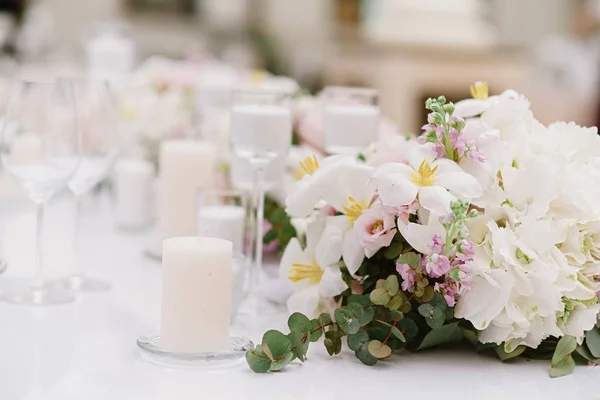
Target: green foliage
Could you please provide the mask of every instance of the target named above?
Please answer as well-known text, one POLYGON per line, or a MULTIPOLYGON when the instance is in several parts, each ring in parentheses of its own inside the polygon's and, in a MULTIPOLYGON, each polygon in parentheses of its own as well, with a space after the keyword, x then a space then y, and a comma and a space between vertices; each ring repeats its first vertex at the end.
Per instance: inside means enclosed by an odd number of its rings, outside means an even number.
POLYGON ((497 355, 501 361, 506 361, 513 358, 517 357, 523 353, 527 347, 523 346, 519 346, 511 352, 506 352, 506 351, 503 345, 500 346, 496 347, 495 351, 497 355))
POLYGON ((440 328, 431 330, 430 332, 426 334, 418 348, 420 350, 443 345, 453 342, 459 341, 463 339, 463 332, 456 322, 451 324, 445 325, 440 328))
POLYGON ((552 377, 559 377, 567 375, 571 373, 575 367, 575 361, 573 358, 572 353, 576 350, 578 346, 575 338, 571 336, 563 336, 559 341, 552 357, 550 375, 552 377))
POLYGON ((596 327, 589 331, 586 336, 585 342, 588 348, 592 355, 596 358, 600 358, 600 330, 596 327))
POLYGON ((283 250, 287 245, 291 239, 297 236, 297 233, 294 227, 291 223, 291 218, 286 213, 283 207, 275 200, 267 196, 265 199, 265 210, 264 214, 265 220, 269 222, 272 228, 263 235, 263 243, 268 244, 277 239, 279 243, 279 249, 283 250))

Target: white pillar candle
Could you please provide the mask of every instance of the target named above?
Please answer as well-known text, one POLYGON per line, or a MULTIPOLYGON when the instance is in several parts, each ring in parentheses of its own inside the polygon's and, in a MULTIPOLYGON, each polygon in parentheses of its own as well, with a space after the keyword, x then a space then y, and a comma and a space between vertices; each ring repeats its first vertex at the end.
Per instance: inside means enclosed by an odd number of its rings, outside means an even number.
POLYGON ((117 225, 122 228, 132 229, 148 227, 153 215, 154 175, 154 166, 149 162, 142 160, 131 160, 120 160, 115 167, 115 173, 116 215, 117 225))
POLYGON ((213 145, 206 142, 191 140, 166 140, 161 143, 159 159, 160 172, 159 193, 159 228, 160 236, 164 239, 181 236, 191 236, 195 234, 196 228, 196 198, 200 189, 210 188, 214 180, 216 165, 216 151, 213 145))
POLYGON ((243 249, 244 231, 244 223, 245 211, 242 206, 228 205, 210 205, 208 206, 201 206, 198 216, 198 232, 204 235, 228 240, 232 242, 234 251, 241 253, 243 249))
MULTIPOLYGON (((252 190, 254 186, 254 171, 252 166, 250 160, 241 157, 233 156, 231 160, 229 175, 230 173, 230 180, 234 188, 240 190, 252 190)), ((265 188, 267 191, 272 189, 281 184, 284 178, 285 166, 285 161, 284 157, 278 157, 270 162, 266 169, 265 176, 265 188)))
POLYGON ((232 242, 223 239, 203 237, 181 237, 168 239, 163 242, 162 257, 162 298, 161 321, 161 346, 170 351, 183 352, 199 352, 225 350, 228 346, 230 318, 230 311, 232 276, 232 242))
POLYGON ((290 110, 284 106, 272 105, 237 105, 232 108, 230 140, 234 152, 245 157, 259 156, 274 157, 280 155, 287 154, 291 145, 292 129, 292 119, 290 110))
POLYGON ((378 107, 370 105, 358 104, 352 104, 338 105, 332 104, 325 107, 324 118, 324 131, 325 147, 328 152, 333 153, 342 153, 355 154, 361 149, 367 146, 376 140, 378 135, 380 119, 380 111, 378 107))

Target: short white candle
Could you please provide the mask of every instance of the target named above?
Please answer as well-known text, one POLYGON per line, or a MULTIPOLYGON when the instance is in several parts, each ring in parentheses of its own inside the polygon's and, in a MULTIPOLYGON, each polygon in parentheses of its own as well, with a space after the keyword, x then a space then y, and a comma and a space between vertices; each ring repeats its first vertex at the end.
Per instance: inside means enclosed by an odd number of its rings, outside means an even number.
POLYGON ((216 168, 216 151, 214 146, 207 142, 191 140, 166 140, 161 143, 160 150, 160 170, 158 219, 160 236, 164 239, 174 237, 195 235, 196 230, 196 203, 199 190, 212 187, 216 168))
POLYGON ((331 153, 351 154, 355 154, 361 149, 367 146, 376 140, 378 135, 380 119, 380 111, 378 107, 370 105, 358 104, 354 104, 338 105, 333 104, 325 106, 324 119, 324 138, 326 150, 331 153))
POLYGON ((200 234, 212 237, 225 239, 233 242, 233 251, 241 253, 243 249, 244 231, 244 223, 245 211, 242 206, 228 205, 211 205, 207 206, 201 206, 198 216, 198 231, 200 234))
POLYGON ((235 105, 232 110, 231 120, 230 141, 234 152, 244 157, 273 157, 287 154, 291 146, 292 130, 292 119, 290 110, 284 106, 272 105, 235 105))
POLYGON ((161 346, 170 351, 183 352, 197 352, 225 350, 228 346, 230 318, 230 311, 232 276, 232 242, 223 239, 202 237, 181 237, 168 239, 163 242, 162 257, 162 298, 161 321, 161 346))
MULTIPOLYGON (((232 186, 236 189, 241 190, 252 190, 254 186, 254 171, 252 166, 250 160, 236 156, 233 156, 231 160, 229 175, 232 186)), ((276 187, 276 185, 281 185, 284 177, 285 169, 285 157, 278 157, 270 162, 266 168, 265 177, 265 189, 270 190, 276 187)))
POLYGON ((122 228, 133 229, 147 227, 151 220, 153 212, 154 178, 154 167, 149 161, 130 159, 120 161, 116 164, 114 179, 116 199, 116 217, 117 225, 122 228))

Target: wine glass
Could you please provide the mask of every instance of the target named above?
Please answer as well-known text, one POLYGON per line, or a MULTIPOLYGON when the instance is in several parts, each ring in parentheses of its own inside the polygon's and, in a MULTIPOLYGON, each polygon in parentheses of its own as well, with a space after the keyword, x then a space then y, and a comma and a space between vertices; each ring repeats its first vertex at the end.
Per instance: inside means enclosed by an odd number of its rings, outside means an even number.
POLYGON ((260 287, 263 260, 264 209, 266 174, 268 168, 277 158, 286 158, 292 143, 292 120, 291 107, 292 93, 286 92, 269 92, 260 90, 250 91, 235 91, 233 98, 230 132, 230 147, 234 156, 247 160, 252 168, 254 180, 252 202, 255 210, 254 225, 254 267, 252 273, 250 295, 252 306, 257 313, 261 307, 263 294, 260 287))
POLYGON ((378 106, 378 94, 376 90, 368 88, 342 87, 332 87, 325 88, 324 93, 325 101, 323 125, 325 150, 331 154, 341 154, 356 155, 362 150, 376 140, 379 132, 380 116, 380 110, 378 106))
POLYGON ((74 300, 73 294, 67 290, 48 285, 44 282, 42 257, 43 247, 43 225, 44 203, 66 185, 77 169, 80 162, 80 141, 76 126, 73 93, 73 87, 70 81, 62 79, 43 81, 17 80, 9 104, 0 136, 0 156, 2 164, 11 175, 23 186, 31 200, 35 203, 37 210, 35 265, 34 277, 29 288, 25 291, 6 297, 7 301, 19 304, 58 304, 74 300))
POLYGON ((81 228, 82 198, 104 179, 114 164, 119 152, 117 124, 117 111, 108 82, 100 80, 73 80, 73 88, 75 104, 77 127, 81 140, 81 163, 74 175, 68 180, 68 187, 75 196, 76 200, 76 210, 73 249, 75 255, 77 271, 64 282, 69 285, 71 289, 79 291, 102 291, 110 288, 110 284, 104 281, 87 277, 85 271, 85 264, 81 257, 77 257, 80 247, 78 242, 82 235, 81 228))

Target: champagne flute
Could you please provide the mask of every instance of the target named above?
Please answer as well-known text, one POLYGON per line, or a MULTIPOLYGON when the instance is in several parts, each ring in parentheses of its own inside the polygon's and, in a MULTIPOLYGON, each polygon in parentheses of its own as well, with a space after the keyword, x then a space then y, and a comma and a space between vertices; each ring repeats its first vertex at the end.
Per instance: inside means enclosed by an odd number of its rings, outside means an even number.
POLYGON ((110 283, 86 276, 86 262, 79 256, 80 248, 79 240, 82 235, 81 225, 82 219, 82 199, 87 194, 99 183, 105 178, 114 164, 119 152, 118 140, 116 107, 112 97, 112 93, 106 81, 89 79, 91 80, 78 80, 73 82, 77 127, 81 140, 81 161, 80 166, 68 182, 69 189, 76 197, 76 210, 73 247, 76 263, 76 272, 64 282, 73 290, 87 292, 102 291, 110 289, 110 283))
POLYGON ((20 304, 58 304, 73 301, 74 297, 70 291, 45 284, 43 276, 43 225, 44 203, 64 187, 80 165, 80 141, 76 126, 72 84, 69 80, 58 79, 50 81, 39 81, 17 80, 9 104, 0 136, 0 158, 3 166, 24 188, 36 206, 37 212, 35 267, 34 277, 28 289, 4 298, 10 302, 20 304))

